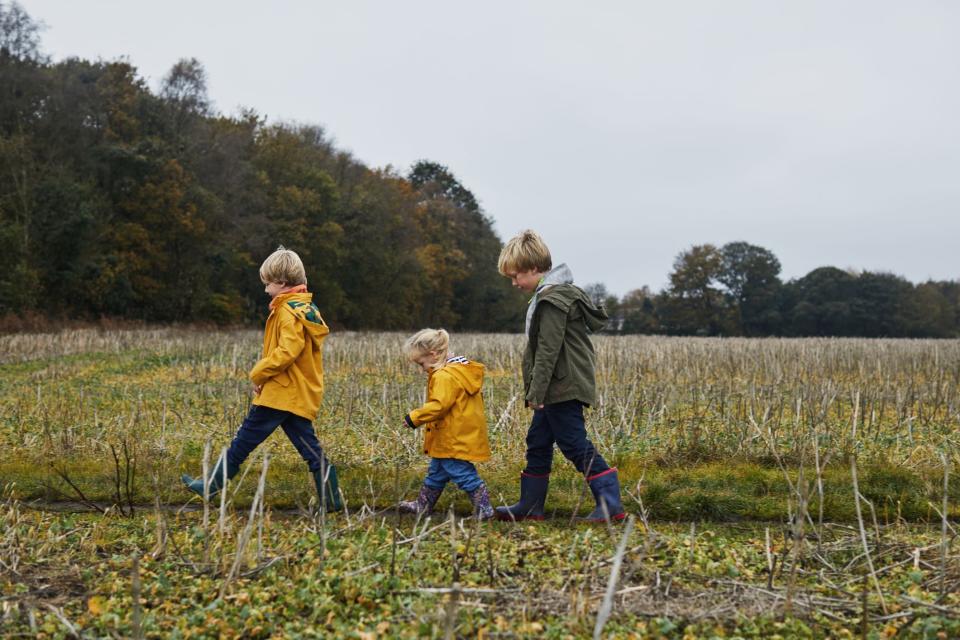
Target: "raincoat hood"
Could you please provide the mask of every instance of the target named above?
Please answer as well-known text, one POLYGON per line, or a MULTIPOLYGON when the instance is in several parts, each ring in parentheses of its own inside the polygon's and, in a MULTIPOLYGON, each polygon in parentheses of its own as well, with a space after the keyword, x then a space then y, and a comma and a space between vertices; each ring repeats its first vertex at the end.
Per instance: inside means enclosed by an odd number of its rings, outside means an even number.
POLYGON ((329 329, 324 322, 316 305, 312 302, 313 294, 308 292, 288 293, 277 295, 271 304, 272 308, 281 308, 292 314, 301 326, 305 329, 306 335, 310 337, 316 345, 320 345, 325 337, 329 333, 329 329))
POLYGON ((469 395, 475 395, 481 390, 484 377, 485 368, 482 364, 469 361, 461 357, 455 357, 450 359, 441 370, 454 378, 469 395))

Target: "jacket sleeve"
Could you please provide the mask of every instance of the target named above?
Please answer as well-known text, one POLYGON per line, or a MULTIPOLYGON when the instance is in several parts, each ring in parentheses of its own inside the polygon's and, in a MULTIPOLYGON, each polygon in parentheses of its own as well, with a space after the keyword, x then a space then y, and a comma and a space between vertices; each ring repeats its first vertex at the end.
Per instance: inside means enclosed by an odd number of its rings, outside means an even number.
POLYGON ((305 337, 303 329, 292 314, 280 308, 278 318, 280 330, 279 344, 273 350, 258 361, 251 371, 249 377, 256 384, 262 386, 270 379, 287 369, 296 359, 305 347, 305 337))
POLYGON ((414 425, 418 426, 435 421, 447 414, 453 406, 459 394, 460 387, 452 378, 439 372, 434 374, 434 379, 429 387, 427 401, 420 407, 410 412, 409 416, 414 425))
POLYGON ((529 388, 525 400, 533 406, 542 404, 554 372, 565 335, 567 315, 563 310, 556 306, 545 301, 540 303, 538 311, 539 323, 537 341, 529 388))

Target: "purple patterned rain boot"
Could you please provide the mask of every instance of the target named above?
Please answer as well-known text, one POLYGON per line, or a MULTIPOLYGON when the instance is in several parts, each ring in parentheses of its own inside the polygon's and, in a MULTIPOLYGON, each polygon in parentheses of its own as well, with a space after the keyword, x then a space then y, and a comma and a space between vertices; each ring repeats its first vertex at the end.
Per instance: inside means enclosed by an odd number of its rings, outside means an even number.
POLYGON ((494 517, 494 511, 491 505, 488 489, 484 483, 481 483, 476 489, 471 492, 467 492, 473 506, 473 514, 480 520, 486 520, 494 517))
POLYGON ((421 486, 417 499, 410 501, 401 501, 398 505, 400 511, 404 513, 423 514, 430 514, 444 489, 431 488, 425 484, 421 486))

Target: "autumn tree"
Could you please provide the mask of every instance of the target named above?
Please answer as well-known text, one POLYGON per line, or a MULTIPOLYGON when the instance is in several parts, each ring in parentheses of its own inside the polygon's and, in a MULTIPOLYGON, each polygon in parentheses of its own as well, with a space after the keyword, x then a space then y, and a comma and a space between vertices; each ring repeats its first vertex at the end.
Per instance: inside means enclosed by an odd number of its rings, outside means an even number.
POLYGON ((423 160, 412 166, 407 178, 419 194, 418 216, 426 236, 434 240, 419 253, 427 268, 425 272, 430 282, 439 287, 437 298, 438 310, 449 304, 449 321, 456 325, 485 330, 497 330, 521 322, 522 298, 495 269, 502 244, 493 227, 493 220, 484 213, 473 193, 463 185, 447 167, 435 162, 423 160), (448 293, 441 282, 452 283, 452 288, 448 293))
POLYGON ((694 246, 678 255, 673 264, 673 270, 669 276, 669 284, 663 303, 662 315, 664 328, 671 333, 705 335, 720 335, 729 327, 729 319, 723 293, 719 287, 723 266, 723 255, 712 243, 694 246))
POLYGON ((648 287, 644 287, 630 291, 622 298, 619 305, 622 322, 621 331, 625 334, 652 334, 659 333, 661 329, 656 309, 655 296, 648 287))

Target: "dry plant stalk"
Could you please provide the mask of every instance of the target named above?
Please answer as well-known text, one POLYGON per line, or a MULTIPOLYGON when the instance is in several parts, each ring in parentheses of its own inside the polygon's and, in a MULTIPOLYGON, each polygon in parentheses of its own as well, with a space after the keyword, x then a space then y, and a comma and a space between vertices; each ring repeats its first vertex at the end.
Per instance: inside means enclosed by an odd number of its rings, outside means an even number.
POLYGON ((239 537, 234 559, 229 572, 221 586, 218 599, 223 599, 230 584, 236 576, 243 559, 243 555, 251 536, 259 505, 263 499, 269 462, 269 453, 264 453, 262 469, 256 493, 251 505, 247 523, 239 537))
POLYGON ((139 553, 134 553, 132 560, 132 591, 133 609, 132 616, 133 636, 136 640, 140 640, 144 637, 142 625, 142 613, 140 600, 141 598, 141 583, 139 565, 139 553))
POLYGON ((459 605, 459 600, 461 591, 460 582, 454 581, 451 586, 448 596, 448 600, 445 612, 444 636, 445 640, 453 640, 455 637, 456 623, 459 605))
POLYGON ((941 520, 941 551, 940 574, 940 594, 938 602, 943 602, 947 594, 946 576, 947 572, 948 530, 948 500, 949 478, 949 464, 945 455, 940 451, 940 456, 942 463, 944 472, 943 479, 943 490, 941 520))
POLYGON ((210 522, 209 513, 209 507, 210 497, 209 492, 210 476, 209 461, 212 444, 209 438, 205 443, 202 461, 203 489, 203 514, 202 527, 204 534, 204 545, 202 563, 205 566, 209 564, 209 544, 210 533, 209 526, 210 522))
POLYGON ((873 563, 870 551, 860 503, 860 499, 867 500, 860 494, 857 473, 856 456, 851 456, 851 476, 853 487, 855 506, 861 541, 869 573, 871 577, 876 591, 880 599, 882 609, 885 615, 888 613, 884 596, 873 563))
POLYGON ((597 616, 593 634, 594 640, 598 640, 602 636, 602 631, 612 612, 614 597, 622 563, 629 537, 633 530, 636 518, 631 514, 627 520, 624 531, 617 548, 603 601, 597 616))
POLYGON ((226 511, 227 503, 227 488, 228 484, 226 457, 227 447, 223 446, 220 459, 222 462, 221 467, 222 475, 221 479, 219 522, 218 529, 221 540, 221 544, 226 532, 226 525, 227 515, 226 511))
POLYGON ((400 532, 401 520, 399 504, 400 500, 400 462, 398 459, 395 464, 394 485, 394 509, 396 522, 391 535, 391 551, 390 574, 391 579, 396 576, 396 557, 398 537, 400 532))
POLYGON ((769 527, 765 527, 765 552, 767 563, 767 570, 768 574, 767 585, 767 589, 772 589, 774 576, 774 558, 772 554, 770 531, 769 527))

